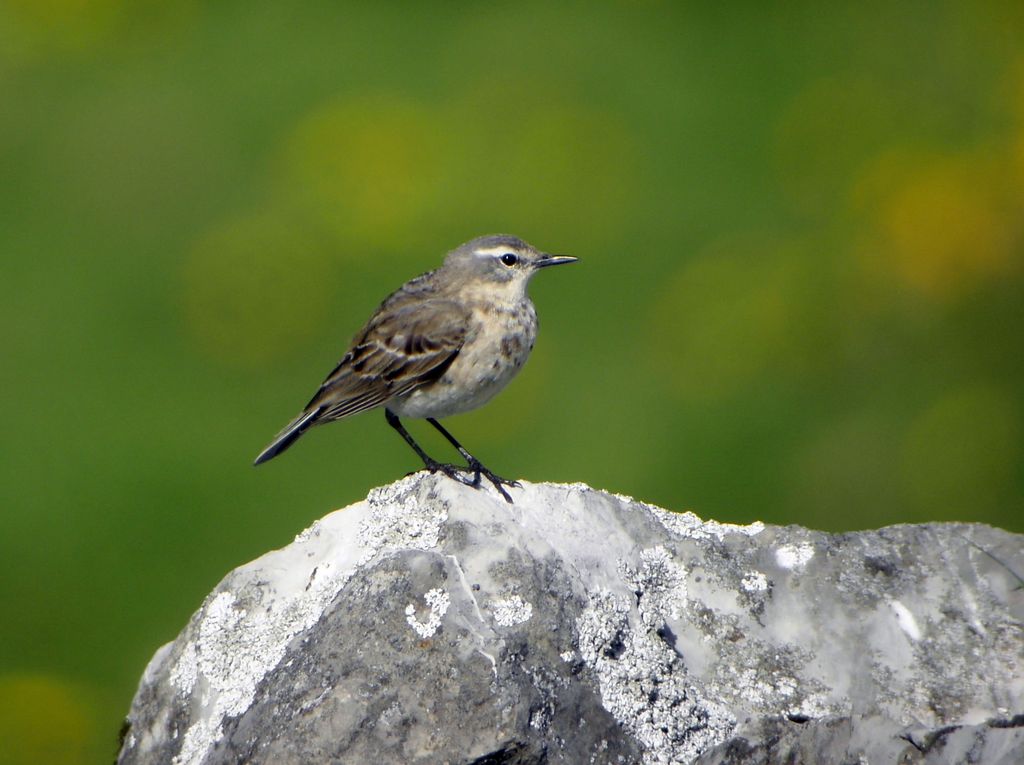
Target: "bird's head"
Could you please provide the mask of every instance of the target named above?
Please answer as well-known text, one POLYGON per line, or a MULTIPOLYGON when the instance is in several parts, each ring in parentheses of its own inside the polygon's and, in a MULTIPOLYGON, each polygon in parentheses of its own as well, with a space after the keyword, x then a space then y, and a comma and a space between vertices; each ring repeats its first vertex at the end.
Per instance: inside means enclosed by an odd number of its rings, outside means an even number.
POLYGON ((486 285, 495 287, 510 297, 523 295, 529 281, 536 272, 546 267, 575 262, 578 258, 565 255, 553 255, 542 252, 519 238, 508 235, 490 235, 477 238, 462 245, 449 253, 444 261, 444 269, 458 275, 464 283, 476 286, 486 285))

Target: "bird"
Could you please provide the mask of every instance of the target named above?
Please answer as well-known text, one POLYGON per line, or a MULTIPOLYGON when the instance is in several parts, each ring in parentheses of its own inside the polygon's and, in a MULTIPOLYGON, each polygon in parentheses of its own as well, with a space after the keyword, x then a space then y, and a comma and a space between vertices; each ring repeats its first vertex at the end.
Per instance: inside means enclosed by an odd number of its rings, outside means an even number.
POLYGON ((257 466, 283 453, 312 427, 382 407, 387 421, 416 453, 430 473, 439 472, 469 487, 480 488, 485 477, 509 504, 513 501, 505 487, 519 487, 520 483, 498 476, 467 451, 437 419, 473 410, 487 403, 518 374, 535 345, 539 321, 527 288, 535 273, 549 267, 577 262, 576 256, 546 254, 516 236, 502 234, 477 237, 449 251, 440 267, 409 280, 385 299, 355 336, 344 355, 320 386, 307 405, 254 460, 257 466), (439 462, 428 455, 403 426, 400 418, 425 419, 460 453, 467 466, 439 462))

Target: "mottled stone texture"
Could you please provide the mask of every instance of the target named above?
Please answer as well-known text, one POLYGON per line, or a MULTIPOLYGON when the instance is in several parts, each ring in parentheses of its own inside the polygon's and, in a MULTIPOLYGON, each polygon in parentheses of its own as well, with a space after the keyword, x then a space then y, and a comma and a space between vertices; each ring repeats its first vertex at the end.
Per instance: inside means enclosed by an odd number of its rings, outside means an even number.
POLYGON ((216 587, 174 642, 158 650, 142 678, 119 759, 121 763, 697 763, 1022 763, 1024 750, 1024 538, 979 525, 930 524, 835 535, 795 527, 729 526, 671 512, 578 485, 527 484, 513 492, 515 505, 442 477, 419 474, 373 492, 365 501, 326 516, 286 546, 232 572, 216 587))

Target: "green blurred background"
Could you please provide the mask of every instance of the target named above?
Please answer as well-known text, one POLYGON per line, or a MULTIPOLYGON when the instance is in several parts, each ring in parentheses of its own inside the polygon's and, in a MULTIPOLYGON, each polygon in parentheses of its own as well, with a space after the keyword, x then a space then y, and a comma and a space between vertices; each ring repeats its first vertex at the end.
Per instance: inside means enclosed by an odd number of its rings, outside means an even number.
MULTIPOLYGON (((288 541, 311 521, 416 468, 416 458, 376 413, 313 432, 284 457, 256 471, 250 460, 310 396, 363 319, 398 283, 439 263, 445 250, 480 233, 513 232, 547 250, 580 255, 580 265, 544 274, 532 287, 544 325, 535 355, 521 377, 487 409, 448 421, 459 438, 499 472, 532 480, 581 481, 722 521, 794 523, 838 531, 929 520, 974 520, 1024 532, 1024 3, 761 4, 635 2, 446 4, 3 0, 0 4, 0 375, 5 431, 0 462, 0 763, 73 763, 111 760, 119 724, 144 666, 228 570, 288 541)), ((413 422, 413 432, 439 455, 447 452, 429 429, 413 422)))

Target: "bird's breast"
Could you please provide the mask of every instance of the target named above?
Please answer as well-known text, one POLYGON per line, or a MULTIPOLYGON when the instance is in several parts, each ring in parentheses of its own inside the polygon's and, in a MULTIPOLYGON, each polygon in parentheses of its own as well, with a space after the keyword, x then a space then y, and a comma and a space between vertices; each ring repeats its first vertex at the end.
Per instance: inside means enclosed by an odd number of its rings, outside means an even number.
POLYGON ((481 306, 473 308, 475 330, 460 352, 458 367, 463 367, 466 374, 479 378, 480 383, 497 376, 507 382, 525 363, 535 343, 538 326, 537 317, 532 303, 526 301, 514 306, 481 306))
POLYGON ((472 410, 488 402, 509 383, 524 365, 535 343, 538 325, 535 309, 528 300, 516 305, 473 305, 469 332, 466 340, 458 355, 442 377, 432 384, 418 389, 390 407, 398 414, 411 417, 444 417, 472 410))

